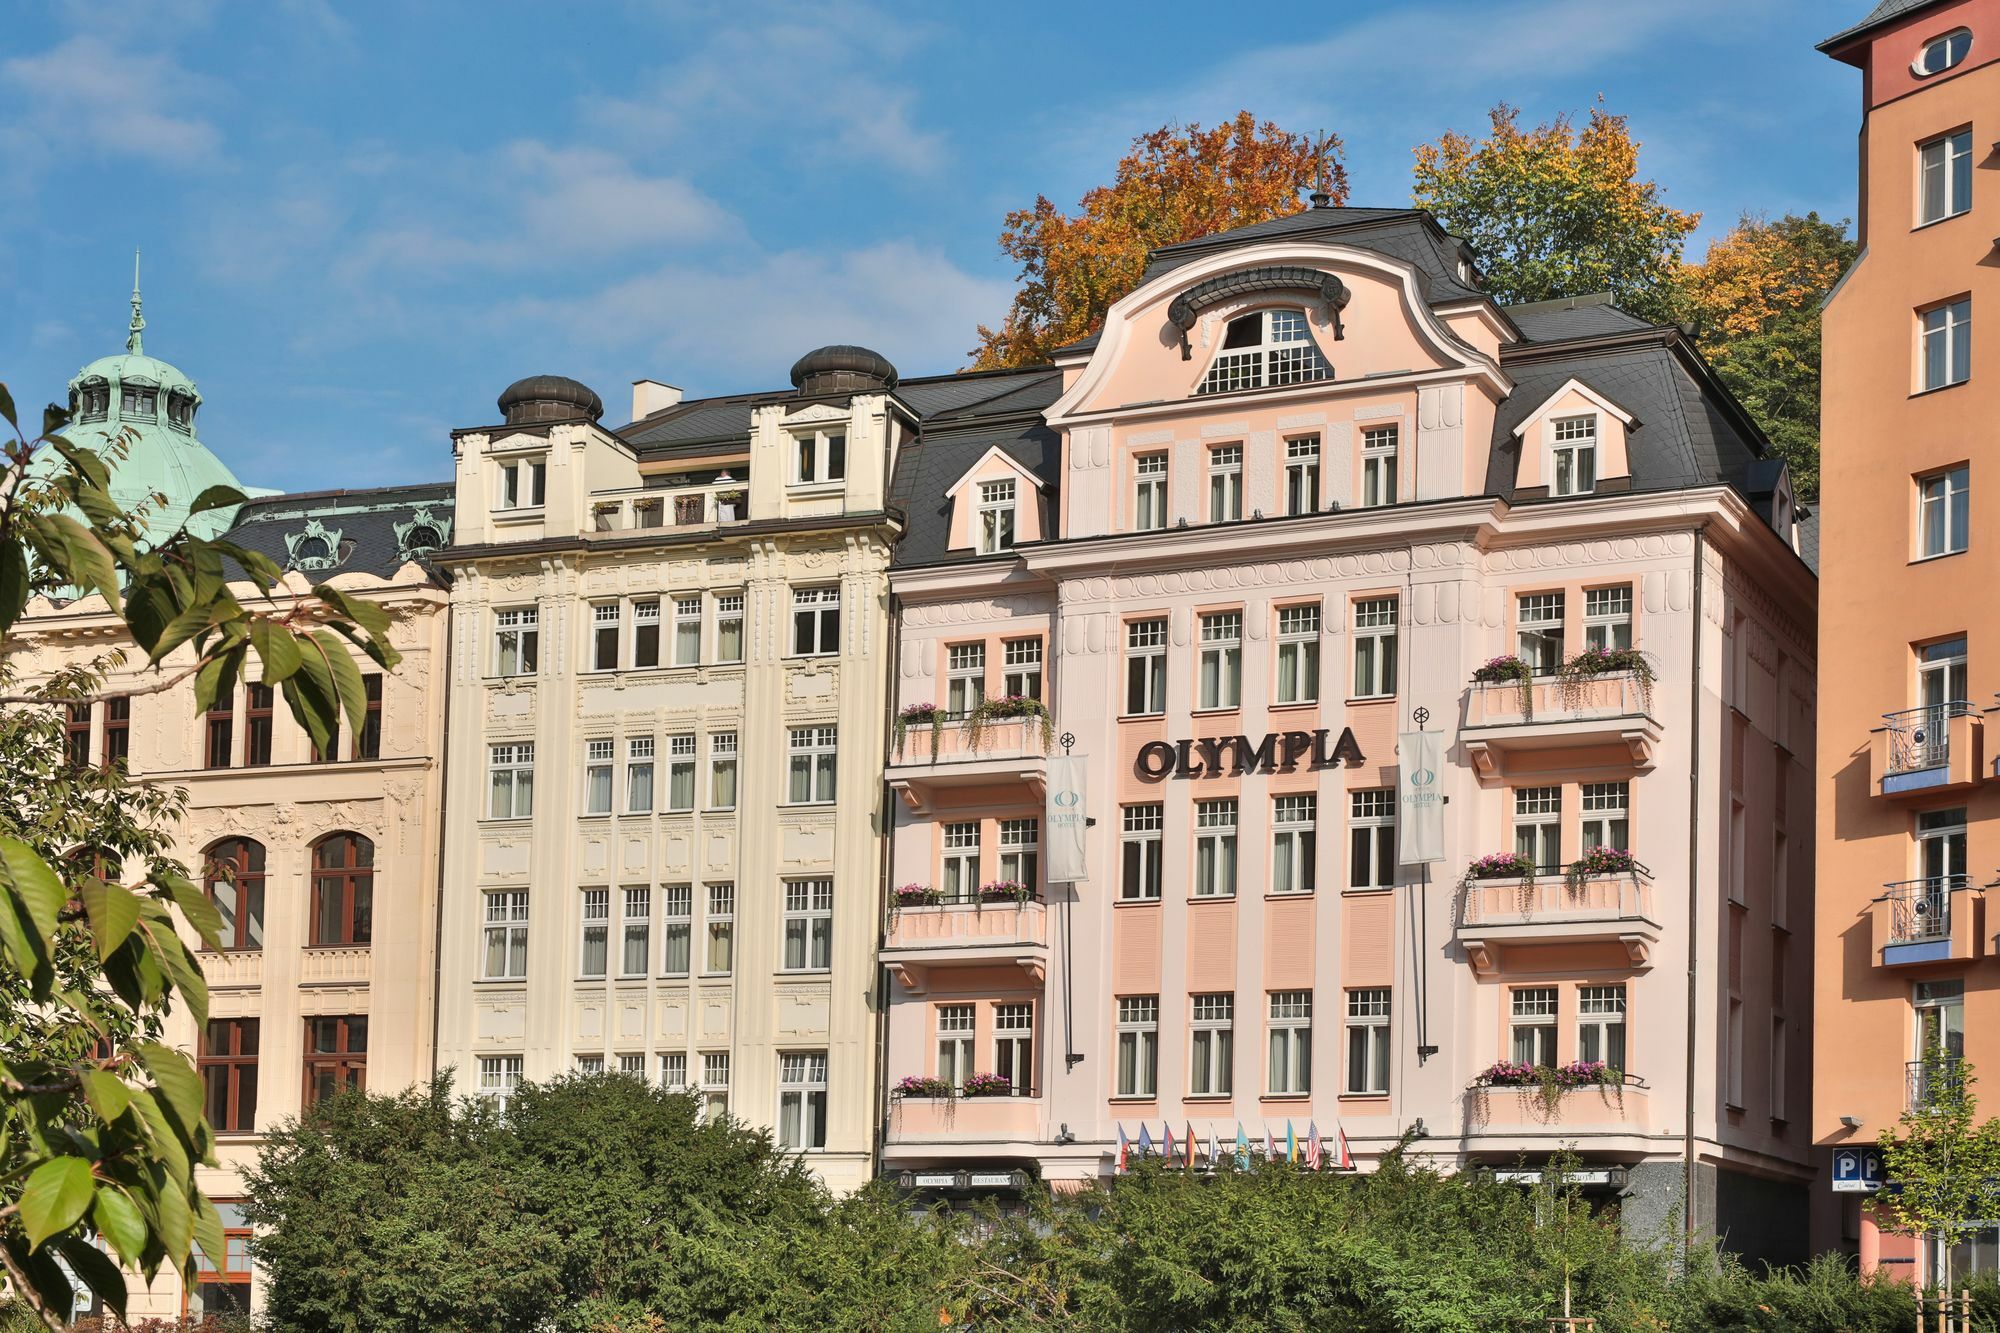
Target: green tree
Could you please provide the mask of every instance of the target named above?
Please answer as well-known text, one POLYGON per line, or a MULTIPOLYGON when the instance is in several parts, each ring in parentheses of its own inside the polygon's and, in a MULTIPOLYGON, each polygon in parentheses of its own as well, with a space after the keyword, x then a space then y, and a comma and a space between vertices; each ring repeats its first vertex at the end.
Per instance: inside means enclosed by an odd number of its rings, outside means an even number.
POLYGON ((1895 1127, 1885 1129, 1878 1139, 1890 1188, 1875 1195, 1871 1202, 1876 1224, 1890 1233, 1938 1240, 1945 1261, 1938 1285, 1952 1287, 1951 1251, 1957 1237, 1970 1223, 1990 1219, 2000 1210, 2000 1121, 1978 1119, 1972 1066, 1961 1059, 1933 1048, 1919 1065, 1916 1093, 1895 1127))

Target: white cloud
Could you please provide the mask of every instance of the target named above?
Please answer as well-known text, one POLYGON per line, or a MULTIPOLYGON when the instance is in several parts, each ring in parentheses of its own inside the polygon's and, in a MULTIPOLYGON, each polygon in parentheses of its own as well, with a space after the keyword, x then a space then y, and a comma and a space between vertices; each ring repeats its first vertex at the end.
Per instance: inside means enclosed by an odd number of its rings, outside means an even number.
POLYGON ((48 153, 76 147, 109 156, 139 158, 170 165, 206 164, 215 160, 223 141, 220 129, 193 108, 212 99, 211 84, 163 53, 142 54, 119 49, 94 33, 81 33, 44 52, 0 61, 0 86, 19 102, 13 140, 31 140, 48 153))

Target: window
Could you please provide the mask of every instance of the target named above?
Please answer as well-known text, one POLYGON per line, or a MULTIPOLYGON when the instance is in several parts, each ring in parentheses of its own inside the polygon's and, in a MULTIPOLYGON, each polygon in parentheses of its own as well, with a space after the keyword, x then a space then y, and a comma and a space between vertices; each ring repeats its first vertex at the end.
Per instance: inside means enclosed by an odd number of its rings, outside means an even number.
POLYGON ((1129 622, 1127 626, 1126 672, 1127 676, 1126 715, 1158 714, 1165 712, 1166 676, 1167 621, 1163 618, 1129 622))
POLYGON ((1157 1090, 1159 1006, 1156 996, 1122 997, 1118 1000, 1116 1045, 1117 1051, 1116 1094, 1121 1097, 1153 1097, 1157 1090))
POLYGON ((66 763, 72 768, 81 769, 89 767, 93 706, 87 702, 71 702, 66 705, 64 733, 66 763))
POLYGON ((1779 1121, 1788 1120, 1785 1073, 1788 1062, 1787 1037, 1787 1024, 1784 1017, 1773 1014, 1771 1022, 1771 1044, 1769 1060, 1769 1088, 1770 1118, 1779 1121))
POLYGON ((373 842, 365 837, 345 832, 331 835, 318 842, 313 849, 312 924, 311 946, 369 945, 372 937, 373 842))
POLYGON ((688 1087, 688 1058, 685 1052, 661 1053, 659 1060, 659 1079, 661 1087, 671 1092, 685 1092, 688 1087))
POLYGON ((628 738, 627 749, 626 778, 627 813, 646 814, 652 812, 654 799, 653 785, 654 773, 655 739, 649 736, 628 738))
POLYGON ((258 1083, 259 1020, 255 1018, 210 1019, 204 1028, 197 1061, 204 1086, 206 1119, 218 1133, 249 1133, 254 1131, 258 1083))
POLYGON ((121 416, 128 418, 140 418, 153 419, 157 417, 157 387, 127 381, 121 388, 121 416))
POLYGON ((1312 893, 1316 886, 1316 797, 1309 795, 1278 796, 1274 803, 1274 836, 1272 893, 1312 893))
POLYGON ((1970 341, 1971 303, 1968 298, 1924 311, 1921 316, 1922 331, 1923 389, 1929 390, 1965 382, 1970 375, 1970 341))
POLYGON ((733 883, 710 884, 707 889, 707 941, 704 971, 708 975, 727 976, 733 971, 733 934, 735 893, 733 883))
POLYGON ((537 607, 497 610, 495 617, 495 674, 502 677, 533 675, 537 670, 539 638, 539 612, 537 607))
POLYGON ((947 1004, 937 1006, 937 1077, 955 1088, 974 1072, 975 1006, 971 1004, 947 1004))
POLYGON ((1551 494, 1557 496, 1589 494, 1593 491, 1596 477, 1597 416, 1591 415, 1557 418, 1552 422, 1551 465, 1551 494))
POLYGON ((1167 526, 1167 492, 1169 461, 1166 452, 1139 454, 1134 457, 1134 530, 1161 530, 1167 526))
POLYGON ((1933 881, 1965 877, 1967 864, 1966 813, 1964 807, 1919 814, 1917 822, 1918 853, 1922 879, 1933 881))
POLYGON ((265 848, 260 842, 232 837, 210 846, 205 859, 204 892, 221 916, 220 947, 224 950, 255 950, 264 947, 265 848))
POLYGON ((1159 804, 1126 805, 1122 810, 1120 898, 1129 901, 1161 899, 1163 879, 1163 806, 1159 804))
POLYGON ((1387 1094, 1389 1088, 1391 991, 1385 987, 1348 991, 1347 996, 1347 1093, 1357 1095, 1387 1094))
POLYGON ((1396 504, 1398 497, 1398 459, 1399 427, 1394 425, 1364 429, 1362 437, 1362 507, 1377 507, 1396 504))
POLYGON ((1304 312, 1297 309, 1274 309, 1243 315, 1228 322, 1220 351, 1197 391, 1206 394, 1296 384, 1332 378, 1332 371, 1310 337, 1304 312))
POLYGON ((1628 850, 1628 822, 1629 783, 1624 781, 1583 783, 1582 799, 1581 852, 1586 854, 1595 847, 1628 850))
POLYGON ((1517 654, 1538 675, 1553 675, 1560 669, 1563 653, 1564 594, 1559 592, 1521 595, 1517 602, 1517 654))
POLYGON ((268 766, 272 759, 273 720, 274 714, 274 687, 254 683, 246 686, 244 758, 245 766, 268 766))
POLYGON ((994 1072, 1008 1080, 1011 1095, 1030 1096, 1034 1093, 1033 1033, 1034 1022, 1032 1002, 995 1004, 994 1011, 995 1050, 994 1072))
POLYGON ((232 693, 223 693, 212 703, 205 716, 204 743, 204 766, 209 769, 228 768, 232 764, 234 752, 234 699, 232 693))
POLYGON ((1190 1066, 1190 1096, 1229 1096, 1233 1090, 1233 993, 1191 995, 1190 1066))
POLYGON ((382 732, 383 678, 379 673, 364 677, 364 721, 355 738, 352 758, 358 760, 379 759, 382 732))
POLYGON ((532 742, 493 745, 489 747, 489 817, 496 819, 525 819, 532 815, 534 747, 532 742))
POLYGON ((504 1108, 506 1101, 520 1085, 523 1075, 523 1056, 513 1055, 479 1057, 479 1095, 492 1100, 504 1108))
POLYGON ((622 892, 622 919, 620 975, 624 977, 643 977, 647 974, 650 955, 651 893, 649 887, 627 887, 622 892))
POLYGON ((1319 668, 1320 608, 1316 605, 1278 608, 1278 627, 1276 702, 1280 704, 1316 702, 1319 668))
POLYGON ((661 607, 658 599, 650 598, 632 602, 632 649, 631 666, 636 669, 651 669, 660 664, 660 629, 661 607))
POLYGON ((1200 652, 1199 707, 1206 709, 1239 707, 1241 692, 1242 615, 1239 611, 1200 616, 1201 647, 1200 652))
POLYGON ((985 647, 983 643, 948 645, 947 650, 946 712, 955 717, 962 717, 968 714, 984 700, 985 647))
POLYGON ((584 978, 601 978, 606 975, 608 960, 609 890, 605 888, 582 889, 582 918, 579 975, 584 978))
POLYGON ((1042 696, 1043 643, 1039 638, 1003 640, 1003 694, 1039 700, 1042 696))
POLYGON ((1951 704, 1966 702, 1968 695, 1967 666, 1967 643, 1963 636, 1924 646, 1918 650, 1918 690, 1920 705, 1940 718, 1932 727, 1935 732, 1941 728, 1943 714, 1951 704))
POLYGON ((1210 522, 1234 521, 1242 518, 1243 451, 1241 445, 1226 445, 1210 448, 1207 459, 1208 492, 1209 496, 1208 515, 1210 522))
POLYGON ((1231 897, 1237 892, 1237 801, 1231 798, 1196 801, 1196 867, 1194 897, 1231 897))
POLYGON ((783 969, 789 971, 817 971, 831 969, 831 955, 833 882, 830 878, 786 882, 783 945, 783 969))
POLYGON ((696 784, 696 738, 692 733, 668 736, 667 799, 666 810, 671 813, 689 812, 694 809, 696 784))
POLYGON ((1967 549, 1969 532, 1969 468, 1961 466, 1918 479, 1919 503, 1919 554, 1926 557, 1962 552, 1967 549))
POLYGON ((107 383, 101 379, 87 382, 82 387, 79 405, 81 420, 86 422, 104 420, 108 413, 109 391, 107 383))
POLYGON ((1386 697, 1395 695, 1397 680, 1397 634, 1398 598, 1390 597, 1360 601, 1354 604, 1354 695, 1358 698, 1386 697))
POLYGON ((622 610, 620 603, 612 602, 592 605, 591 669, 597 671, 615 671, 620 664, 620 649, 622 610))
POLYGON ((1560 867, 1561 788, 1557 786, 1516 788, 1514 792, 1514 817, 1513 821, 1515 850, 1538 873, 1553 872, 1560 867))
POLYGON ((737 663, 743 660, 744 597, 741 593, 720 594, 716 599, 716 632, 715 661, 722 663, 737 663))
POLYGON ((1912 65, 1912 72, 1920 77, 1937 74, 1962 62, 1969 51, 1972 39, 1970 32, 1965 29, 1959 29, 1928 41, 1912 65))
POLYGON ((1286 441, 1285 493, 1287 514, 1298 515, 1317 512, 1320 505, 1320 441, 1317 435, 1286 441))
POLYGON ((501 461, 498 467, 499 491, 496 508, 503 511, 543 507, 544 502, 546 469, 546 460, 538 458, 518 458, 501 461))
POLYGON ((105 718, 103 728, 103 744, 102 761, 105 767, 122 766, 127 763, 129 754, 132 699, 128 696, 115 696, 105 700, 105 718))
POLYGON ((1510 1043, 1512 1061, 1532 1067, 1552 1067, 1556 1065, 1556 1022, 1558 1010, 1558 992, 1556 987, 1518 988, 1511 993, 1510 1043))
POLYGON ((1585 590, 1584 642, 1587 649, 1609 652, 1629 649, 1632 645, 1632 590, 1630 585, 1585 590))
POLYGON ((844 481, 847 438, 843 432, 813 432, 796 436, 794 484, 806 485, 844 481))
POLYGON ((735 731, 712 733, 711 739, 709 808, 717 810, 732 810, 736 807, 738 737, 735 731))
POLYGON ((608 738, 586 740, 586 762, 584 768, 584 798, 583 813, 587 815, 609 815, 612 807, 614 741, 608 738))
POLYGON ((669 977, 686 977, 691 973, 693 918, 693 889, 691 885, 663 885, 663 955, 662 974, 669 977))
POLYGON ((307 1018, 304 1066, 305 1083, 302 1109, 308 1110, 321 1101, 344 1091, 359 1091, 365 1088, 368 1019, 364 1015, 307 1018))
POLYGON ((1625 1066, 1625 1035, 1626 985, 1581 986, 1578 1003, 1578 1058, 1583 1061, 1601 1062, 1611 1069, 1623 1070, 1625 1066))
POLYGON ((976 898, 980 877, 980 824, 976 821, 949 822, 942 827, 943 855, 940 878, 942 897, 947 902, 971 902, 976 898))
POLYGON ((700 664, 702 637, 702 600, 700 596, 675 598, 673 602, 674 618, 673 662, 674 666, 691 666, 700 664))
POLYGON ((793 655, 803 656, 836 654, 839 650, 839 591, 837 587, 794 589, 793 598, 793 655))
POLYGON ((1920 224, 1928 224, 1970 211, 1972 187, 1971 130, 1965 129, 1930 140, 1919 147, 1919 172, 1920 224))
POLYGON ((795 804, 830 803, 834 801, 837 757, 837 728, 832 725, 789 729, 789 802, 795 804))
POLYGON ((528 936, 528 894, 522 890, 488 891, 484 896, 484 964, 482 980, 516 980, 525 978, 528 936))
POLYGON ((983 555, 1010 550, 1015 542, 1016 524, 1016 482, 1011 479, 980 482, 976 517, 978 549, 983 555))
POLYGON ((194 1283, 188 1294, 187 1314, 198 1320, 207 1315, 249 1317, 253 1269, 249 1248, 253 1233, 240 1202, 218 1199, 213 1201, 223 1226, 224 1250, 219 1263, 198 1245, 191 1251, 197 1268, 194 1283))
POLYGON ((1350 792, 1350 889, 1385 889, 1394 886, 1396 872, 1395 789, 1381 788, 1350 792))
POLYGON ((729 1103, 730 1073, 730 1057, 728 1052, 702 1052, 702 1085, 701 1106, 704 1119, 712 1119, 727 1112, 729 1103))
POLYGON ((781 1148, 797 1151, 823 1149, 825 1145, 828 1086, 828 1061, 825 1052, 780 1055, 778 1141, 781 1148))
POLYGON ((1002 819, 999 823, 999 850, 998 879, 1011 880, 1035 891, 1039 886, 1039 820, 1035 818, 1002 819))
POLYGON ((618 1056, 620 1074, 625 1076, 643 1079, 644 1075, 645 1058, 643 1054, 626 1053, 618 1056))
POLYGON ((1303 1094, 1310 1092, 1311 1036, 1311 991, 1282 991, 1270 993, 1268 1092, 1274 1095, 1303 1094))

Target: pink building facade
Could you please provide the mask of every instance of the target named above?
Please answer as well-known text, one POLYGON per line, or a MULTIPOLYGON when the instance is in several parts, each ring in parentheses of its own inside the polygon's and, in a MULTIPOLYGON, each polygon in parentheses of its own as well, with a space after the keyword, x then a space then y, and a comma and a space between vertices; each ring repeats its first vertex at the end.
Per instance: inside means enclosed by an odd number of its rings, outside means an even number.
POLYGON ((1116 1171, 1120 1141, 1196 1138, 1195 1168, 1247 1141, 1345 1141, 1361 1171, 1400 1141, 1439 1165, 1529 1171, 1567 1147, 1636 1227, 1663 1226, 1693 1184, 1693 1219, 1744 1252, 1788 1259, 1801 1234, 1807 1172, 1815 589, 1786 472, 1681 336, 1591 299, 1503 309, 1482 292, 1472 255, 1417 211, 1314 208, 1293 217, 1161 250, 1098 336, 959 422, 934 416, 894 484, 909 525, 892 568, 899 724, 886 777, 894 799, 882 952, 886 981, 882 1169, 939 1193, 1077 1186, 1116 1171), (1422 729, 1439 738, 1442 861, 1405 864, 1399 736, 1422 729), (1051 754, 1081 767, 1083 879, 1052 878, 1051 754), (1478 683, 1474 673, 1501 656, 1526 662, 1528 679, 1478 683))

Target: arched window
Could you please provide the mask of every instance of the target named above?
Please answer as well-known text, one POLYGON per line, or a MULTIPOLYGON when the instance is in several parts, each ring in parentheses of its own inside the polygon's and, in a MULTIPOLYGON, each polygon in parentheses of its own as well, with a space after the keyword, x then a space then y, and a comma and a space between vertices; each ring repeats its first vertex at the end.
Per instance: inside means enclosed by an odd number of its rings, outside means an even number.
POLYGON ((205 853, 204 890, 222 917, 221 948, 225 950, 259 950, 264 944, 265 877, 266 852, 262 844, 252 839, 230 838, 214 843, 205 853))
POLYGON ((1331 378, 1333 372, 1312 339, 1306 314, 1301 309, 1281 307, 1257 311, 1234 318, 1227 325, 1220 349, 1197 392, 1211 394, 1303 383, 1331 378))
POLYGON ((355 833, 342 832, 328 835, 313 846, 312 859, 311 946, 367 945, 372 937, 373 844, 370 840, 355 833))
POLYGON ((1940 73, 1961 63, 1969 52, 1972 36, 1969 30, 1962 28, 1934 38, 1925 45, 1912 66, 1913 73, 1921 77, 1940 73))
POLYGON ((443 540, 435 527, 421 524, 408 531, 404 539, 404 549, 406 553, 413 554, 417 552, 440 549, 443 540))

